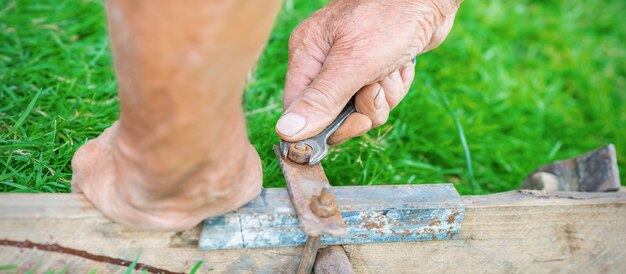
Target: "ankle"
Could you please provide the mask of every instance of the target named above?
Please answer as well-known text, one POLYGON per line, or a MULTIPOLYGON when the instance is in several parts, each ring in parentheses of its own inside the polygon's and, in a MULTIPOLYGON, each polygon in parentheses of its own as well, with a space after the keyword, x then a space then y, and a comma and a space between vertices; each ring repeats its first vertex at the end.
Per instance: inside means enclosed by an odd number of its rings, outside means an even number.
POLYGON ((183 215, 193 212, 212 216, 232 210, 245 204, 259 193, 262 185, 262 172, 260 159, 251 145, 247 143, 238 153, 231 153, 222 157, 176 167, 153 164, 159 160, 149 157, 132 155, 132 157, 118 157, 115 162, 118 184, 118 190, 120 197, 137 210, 149 213, 170 215, 175 216, 177 212, 183 215))

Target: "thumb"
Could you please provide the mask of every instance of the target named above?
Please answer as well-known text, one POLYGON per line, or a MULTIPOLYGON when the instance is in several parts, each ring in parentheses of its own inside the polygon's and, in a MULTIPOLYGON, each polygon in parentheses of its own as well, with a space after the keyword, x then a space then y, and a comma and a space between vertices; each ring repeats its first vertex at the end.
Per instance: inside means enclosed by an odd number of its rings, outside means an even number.
POLYGON ((369 81, 366 74, 361 72, 363 66, 352 65, 349 60, 337 60, 337 58, 329 58, 333 54, 329 54, 319 72, 303 90, 296 96, 292 96, 291 101, 283 114, 276 124, 276 131, 282 139, 293 142, 312 137, 319 133, 328 125, 333 121, 354 94, 369 81))

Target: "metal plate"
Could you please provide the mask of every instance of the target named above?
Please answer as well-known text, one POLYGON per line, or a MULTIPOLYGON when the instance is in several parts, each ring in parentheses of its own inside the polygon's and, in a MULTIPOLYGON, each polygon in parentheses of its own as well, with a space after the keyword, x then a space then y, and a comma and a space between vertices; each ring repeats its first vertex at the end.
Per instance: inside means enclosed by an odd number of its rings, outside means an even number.
MULTIPOLYGON (((388 242, 421 241, 457 239, 465 213, 463 201, 452 184, 437 184, 435 185, 392 185, 370 186, 338 186, 333 188, 342 216, 345 221, 348 234, 344 237, 321 236, 321 245, 346 244, 358 244, 388 242)), ((302 231, 287 192, 284 188, 264 189, 257 198, 238 210, 221 216, 207 219, 204 223, 198 247, 204 250, 212 250, 242 248, 261 248, 304 245, 307 237, 302 231)))

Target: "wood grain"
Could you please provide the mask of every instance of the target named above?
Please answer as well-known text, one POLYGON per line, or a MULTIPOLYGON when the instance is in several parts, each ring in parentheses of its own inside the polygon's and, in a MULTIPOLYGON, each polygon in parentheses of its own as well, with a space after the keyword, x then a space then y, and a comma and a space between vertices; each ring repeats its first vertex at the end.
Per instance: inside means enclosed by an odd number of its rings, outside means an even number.
MULTIPOLYGON (((453 272, 476 273, 626 273, 626 192, 600 193, 547 193, 528 191, 514 191, 498 194, 479 196, 463 196, 466 212, 458 240, 346 245, 344 247, 356 273, 448 273, 453 272)), ((149 232, 137 230, 114 223, 102 216, 82 196, 75 194, 1 194, 0 199, 0 240, 25 241, 40 244, 53 244, 98 255, 132 262, 139 255, 139 264, 172 272, 189 272, 196 263, 203 261, 199 274, 211 270, 216 273, 292 273, 298 265, 301 247, 201 251, 197 247, 201 227, 183 232, 149 232)), ((0 265, 13 265, 21 272, 36 268, 39 272, 66 267, 68 271, 81 273, 96 269, 103 273, 125 270, 127 266, 96 261, 79 256, 2 244, 0 248, 0 265)))

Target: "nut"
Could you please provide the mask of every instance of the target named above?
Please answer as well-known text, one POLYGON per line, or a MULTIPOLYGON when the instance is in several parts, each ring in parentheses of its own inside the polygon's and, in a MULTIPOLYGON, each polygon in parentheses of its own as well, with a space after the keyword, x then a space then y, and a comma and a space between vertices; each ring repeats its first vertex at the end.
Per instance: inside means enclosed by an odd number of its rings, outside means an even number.
POLYGON ((303 143, 294 143, 296 144, 291 144, 288 151, 288 155, 287 157, 292 161, 296 163, 303 164, 308 164, 310 160, 312 153, 312 149, 310 146, 303 143))
POLYGON ((337 205, 334 201, 335 196, 331 191, 329 186, 324 186, 320 194, 320 195, 312 197, 310 207, 313 212, 318 216, 324 218, 332 216, 338 211, 337 205))

